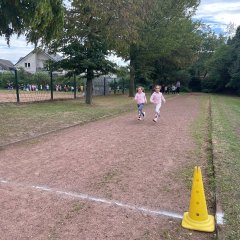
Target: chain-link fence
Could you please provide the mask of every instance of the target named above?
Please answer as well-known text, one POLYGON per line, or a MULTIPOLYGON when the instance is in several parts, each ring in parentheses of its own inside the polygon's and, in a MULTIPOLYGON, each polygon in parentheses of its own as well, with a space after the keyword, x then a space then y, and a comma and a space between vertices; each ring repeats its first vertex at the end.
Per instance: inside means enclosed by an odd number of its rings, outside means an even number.
MULTIPOLYGON (((52 100, 63 99, 69 99, 84 98, 85 94, 86 86, 86 79, 82 78, 78 76, 67 77, 66 75, 62 75, 51 73, 43 72, 34 74, 29 74, 23 71, 19 70, 7 71, 9 72, 0 73, 0 102, 31 102, 52 100)), ((119 78, 111 76, 102 76, 94 78, 93 83, 93 96, 115 94, 122 94, 126 92, 127 88, 126 82, 119 78)))

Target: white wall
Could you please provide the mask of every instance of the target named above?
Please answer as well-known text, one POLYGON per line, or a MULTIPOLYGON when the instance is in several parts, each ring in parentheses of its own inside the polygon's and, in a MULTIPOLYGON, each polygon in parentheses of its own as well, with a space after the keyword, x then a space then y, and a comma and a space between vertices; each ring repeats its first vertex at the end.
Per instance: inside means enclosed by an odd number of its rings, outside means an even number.
POLYGON ((31 73, 35 73, 36 71, 36 54, 30 53, 29 55, 18 62, 15 66, 18 68, 22 68, 26 71, 31 73), (30 63, 30 67, 25 67, 25 63, 28 63, 26 64, 30 63))
POLYGON ((44 62, 48 60, 49 60, 49 58, 46 54, 42 53, 38 53, 36 57, 37 64, 36 68, 37 66, 37 69, 42 68, 44 68, 44 62))
POLYGON ((35 73, 39 70, 43 68, 44 68, 44 62, 50 59, 49 58, 46 54, 45 54, 41 52, 39 53, 31 53, 15 65, 18 68, 22 68, 26 71, 31 73, 35 73), (30 67, 25 67, 25 63, 30 63, 30 67))

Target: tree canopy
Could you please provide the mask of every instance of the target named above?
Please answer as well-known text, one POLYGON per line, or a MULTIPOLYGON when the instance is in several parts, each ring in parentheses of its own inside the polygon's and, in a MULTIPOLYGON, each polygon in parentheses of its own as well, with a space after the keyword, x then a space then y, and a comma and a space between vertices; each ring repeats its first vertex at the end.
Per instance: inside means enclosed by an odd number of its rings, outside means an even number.
POLYGON ((199 71, 199 76, 202 90, 208 92, 222 92, 235 93, 240 94, 240 53, 239 55, 240 49, 240 25, 236 31, 235 35, 227 40, 221 37, 221 36, 215 39, 212 43, 215 42, 212 47, 213 50, 209 53, 207 57, 201 59, 201 71, 199 71), (203 76, 203 70, 205 73, 203 76))
POLYGON ((170 0, 166 1, 152 0, 148 11, 146 15, 144 15, 145 18, 139 28, 140 41, 131 45, 130 55, 131 82, 132 90, 131 88, 128 95, 133 96, 134 92, 134 80, 138 80, 141 79, 146 81, 151 80, 154 85, 157 81, 161 83, 161 78, 166 78, 169 72, 172 72, 173 69, 179 69, 189 64, 192 60, 199 44, 199 38, 196 33, 199 24, 192 21, 191 17, 194 13, 200 1, 188 0, 180 0, 176 1, 170 0))
POLYGON ((170 79, 174 72, 179 79, 189 75, 183 72, 183 68, 190 65, 196 57, 195 55, 201 44, 201 38, 197 32, 199 26, 199 22, 193 22, 191 18, 199 4, 199 0, 169 0, 165 1, 159 0, 151 0, 147 1, 141 0, 71 0, 71 7, 66 9, 65 18, 65 24, 62 36, 51 45, 53 50, 62 52, 64 56, 61 66, 72 71, 76 74, 86 74, 87 82, 87 87, 86 102, 91 103, 92 80, 95 74, 103 74, 109 71, 114 71, 113 66, 105 57, 112 51, 125 59, 130 59, 130 87, 129 95, 134 96, 134 83, 136 78, 155 82, 170 79))
POLYGON ((36 44, 39 42, 42 44, 48 44, 52 39, 57 37, 62 30, 63 24, 64 8, 63 10, 62 0, 28 0, 16 1, 0 0, 0 36, 4 36, 8 44, 10 43, 10 39, 13 34, 17 34, 19 36, 23 33, 26 37, 27 41, 36 44))
POLYGON ((66 9, 64 30, 62 36, 51 45, 53 50, 62 52, 64 56, 64 60, 60 63, 62 67, 71 70, 76 74, 86 74, 87 84, 86 103, 91 104, 92 100, 92 81, 95 75, 108 73, 110 71, 114 71, 114 65, 105 57, 113 50, 123 57, 128 55, 129 46, 128 42, 134 41, 136 38, 136 32, 134 23, 138 18, 136 14, 136 5, 137 1, 113 0, 101 0, 97 1, 91 0, 72 0, 70 9, 66 9))

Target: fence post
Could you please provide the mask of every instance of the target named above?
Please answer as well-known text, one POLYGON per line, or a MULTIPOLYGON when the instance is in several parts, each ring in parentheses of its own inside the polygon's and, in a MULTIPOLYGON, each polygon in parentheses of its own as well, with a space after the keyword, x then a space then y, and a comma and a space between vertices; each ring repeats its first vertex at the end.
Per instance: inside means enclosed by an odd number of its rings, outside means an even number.
POLYGON ((18 77, 17 74, 17 69, 16 68, 14 69, 15 77, 16 90, 17 102, 19 103, 20 102, 19 91, 18 77))
POLYGON ((116 79, 114 77, 114 94, 116 94, 116 79))
POLYGON ((52 70, 50 70, 50 86, 51 96, 51 100, 53 100, 53 77, 52 70))
POLYGON ((76 99, 76 74, 74 72, 74 99, 76 99))
POLYGON ((106 78, 104 76, 104 97, 106 94, 106 78))

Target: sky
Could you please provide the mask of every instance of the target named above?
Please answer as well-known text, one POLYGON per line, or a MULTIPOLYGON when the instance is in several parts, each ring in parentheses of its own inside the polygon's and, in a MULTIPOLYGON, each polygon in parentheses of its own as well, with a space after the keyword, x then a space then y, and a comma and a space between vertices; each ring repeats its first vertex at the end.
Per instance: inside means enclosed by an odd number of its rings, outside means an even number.
POLYGON ((235 28, 240 25, 240 1, 238 0, 202 0, 194 17, 195 18, 200 19, 205 23, 211 26, 212 29, 217 33, 223 33, 227 32, 227 27, 230 23, 234 24, 235 28))
MULTIPOLYGON (((202 0, 194 17, 194 19, 198 19, 207 24, 217 33, 223 33, 227 32, 227 26, 231 23, 236 27, 240 25, 240 0, 202 0)), ((20 37, 12 36, 9 48, 4 38, 0 36, 0 59, 4 59, 9 60, 14 64, 18 61, 20 57, 23 57, 33 50, 33 45, 26 43, 24 37, 20 37)), ((115 56, 111 56, 111 60, 119 65, 125 65, 121 58, 115 56)))

